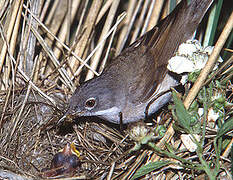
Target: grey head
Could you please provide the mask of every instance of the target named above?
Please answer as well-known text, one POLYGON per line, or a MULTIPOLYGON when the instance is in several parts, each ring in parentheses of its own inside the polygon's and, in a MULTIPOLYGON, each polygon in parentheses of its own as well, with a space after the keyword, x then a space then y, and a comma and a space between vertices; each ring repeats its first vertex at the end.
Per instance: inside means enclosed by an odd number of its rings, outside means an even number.
POLYGON ((119 115, 121 111, 121 107, 117 102, 117 97, 119 101, 119 97, 114 94, 114 88, 118 88, 113 84, 113 86, 106 78, 102 78, 104 74, 103 74, 99 77, 97 77, 86 82, 82 84, 78 87, 77 88, 70 99, 68 110, 66 114, 69 114, 77 116, 96 116, 111 122, 116 123, 120 123, 118 122, 119 118, 119 115))

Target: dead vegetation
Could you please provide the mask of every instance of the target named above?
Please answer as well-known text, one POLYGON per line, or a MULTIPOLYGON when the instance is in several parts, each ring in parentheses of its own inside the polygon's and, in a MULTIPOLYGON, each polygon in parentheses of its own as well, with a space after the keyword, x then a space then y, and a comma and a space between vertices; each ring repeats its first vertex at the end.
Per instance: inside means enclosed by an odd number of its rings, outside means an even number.
MULTIPOLYGON (((68 143, 74 142, 81 155, 80 160, 82 164, 72 175, 74 179, 130 179, 140 167, 151 162, 156 162, 164 160, 170 160, 175 163, 155 169, 143 178, 150 179, 158 177, 169 179, 188 179, 192 178, 203 179, 205 175, 205 171, 194 170, 186 160, 190 160, 195 164, 201 163, 196 152, 191 153, 181 148, 180 132, 175 132, 173 126, 174 122, 170 111, 159 112, 161 119, 167 130, 163 138, 155 141, 160 150, 153 149, 153 144, 148 144, 135 151, 131 151, 135 144, 128 134, 133 125, 126 126, 121 129, 118 125, 108 124, 98 119, 81 119, 75 122, 71 120, 57 125, 58 120, 62 117, 66 110, 68 99, 79 83, 99 75, 105 66, 108 59, 120 53, 124 47, 135 41, 136 38, 143 34, 157 23, 158 19, 165 17, 170 8, 171 4, 167 2, 150 0, 133 0, 125 1, 115 0, 55 1, 35 0, 27 1, 19 0, 15 1, 7 0, 0 0, 0 7, 0 122, 0 177, 31 179, 37 179, 43 177, 44 169, 49 168, 53 156, 68 143), (172 152, 177 149, 176 156, 183 158, 185 161, 180 160, 176 157, 172 157, 164 151, 172 152), (178 161, 184 164, 179 166, 178 161)), ((206 130, 206 139, 203 145, 203 156, 211 168, 216 157, 213 141, 217 133, 216 128, 206 130)), ((221 170, 219 175, 229 178, 230 164, 230 148, 233 141, 230 132, 225 146, 225 150, 221 149, 221 170)), ((231 71, 219 72, 217 73, 228 80, 227 92, 229 103, 231 100, 231 71)), ((152 126, 146 127, 151 131, 155 130, 157 120, 153 120, 152 126)), ((204 28, 200 28, 199 33, 201 41, 204 28)), ((231 114, 231 108, 227 111, 231 114)))

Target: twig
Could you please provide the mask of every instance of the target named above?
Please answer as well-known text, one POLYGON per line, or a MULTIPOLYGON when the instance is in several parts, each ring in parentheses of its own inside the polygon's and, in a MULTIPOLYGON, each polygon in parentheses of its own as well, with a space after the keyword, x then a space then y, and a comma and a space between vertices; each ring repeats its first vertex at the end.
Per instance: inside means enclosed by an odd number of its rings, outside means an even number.
MULTIPOLYGON (((7 47, 7 43, 9 43, 13 32, 15 27, 15 23, 17 16, 21 3, 21 1, 15 1, 14 7, 12 7, 13 11, 10 19, 9 20, 9 26, 7 27, 7 31, 5 41, 3 47, 1 48, 0 63, 0 71, 1 73, 2 69, 5 58, 6 55, 8 50, 7 47)), ((2 25, 2 29, 1 31, 5 30, 4 29, 2 25)), ((11 63, 8 63, 8 67, 10 64, 11 63)))
MULTIPOLYGON (((83 28, 86 28, 84 33, 81 38, 77 44, 76 48, 75 49, 75 53, 77 53, 79 57, 83 57, 84 52, 87 46, 87 44, 90 40, 90 37, 95 25, 96 20, 100 9, 102 4, 103 0, 93 0, 92 3, 90 10, 90 12, 89 12, 84 25, 83 28)), ((70 67, 72 67, 72 71, 75 72, 77 69, 79 65, 79 63, 76 59, 72 57, 70 60, 70 67)), ((68 71, 70 76, 72 75, 72 72, 70 71, 68 71)))
POLYGON ((142 26, 143 26, 145 22, 144 21, 145 16, 148 10, 148 8, 150 8, 151 7, 150 0, 146 0, 143 6, 139 19, 136 25, 134 26, 136 26, 131 39, 130 44, 134 42, 137 38, 142 26))
MULTIPOLYGON (((37 21, 41 26, 42 27, 57 41, 61 44, 62 44, 63 47, 68 51, 70 51, 73 56, 83 64, 89 69, 95 73, 95 75, 99 76, 99 74, 94 70, 86 63, 76 54, 72 51, 71 50, 70 48, 61 41, 47 28, 37 17, 32 14, 32 15, 37 21)), ((28 12, 29 12, 31 13, 29 9, 28 12)))
POLYGON ((127 31, 123 39, 119 48, 118 50, 117 48, 117 54, 118 56, 118 52, 119 54, 123 49, 127 40, 131 30, 133 26, 134 21, 135 23, 136 16, 142 4, 143 0, 140 0, 137 5, 136 9, 134 9, 134 12, 128 27, 127 30, 127 31))
MULTIPOLYGON (((116 23, 105 36, 99 43, 95 48, 88 56, 85 60, 84 62, 83 60, 83 64, 79 66, 78 70, 73 74, 75 75, 71 78, 72 80, 76 77, 75 76, 79 75, 79 74, 81 71, 84 65, 85 64, 86 64, 93 55, 101 45, 102 41, 105 41, 106 37, 107 39, 108 37, 114 30, 124 18, 126 14, 124 12, 121 16, 120 14, 120 17, 118 21, 116 23)), ((98 72, 96 75, 99 76, 98 72)))
MULTIPOLYGON (((116 12, 118 8, 118 6, 120 2, 120 0, 114 0, 112 4, 105 23, 99 39, 99 42, 102 41, 101 45, 96 52, 93 58, 92 59, 91 63, 91 67, 96 70, 97 67, 100 60, 105 43, 105 40, 103 41, 105 34, 108 32, 115 17, 116 12)), ((88 80, 94 77, 94 74, 90 71, 88 71, 87 75, 85 80, 88 80)))
POLYGON ((150 21, 151 15, 153 11, 155 3, 156 0, 152 0, 150 4, 150 6, 145 20, 143 24, 143 27, 141 31, 140 36, 144 35, 146 33, 148 25, 150 21))
MULTIPOLYGON (((50 97, 48 96, 36 86, 26 74, 18 67, 19 68, 17 68, 19 72, 25 80, 26 81, 30 84, 31 84, 33 88, 37 91, 43 96, 47 99, 54 105, 56 105, 55 101, 50 97)), ((0 33, 3 39, 6 41, 4 35, 2 31, 2 27, 3 29, 1 22, 0 25, 0 33)), ((13 56, 8 52, 8 54, 10 58, 13 62, 15 65, 16 63, 16 62, 13 56)), ((9 46, 7 43, 7 50, 9 50, 9 46)))
POLYGON ((133 0, 130 0, 129 3, 128 8, 126 14, 127 14, 126 18, 123 23, 124 23, 124 25, 121 31, 117 42, 116 50, 116 54, 117 56, 120 52, 121 45, 123 41, 123 40, 125 37, 128 30, 128 27, 131 21, 131 18, 135 9, 135 6, 137 1, 133 0))
POLYGON ((160 16, 160 13, 162 9, 164 2, 164 0, 159 0, 161 1, 155 1, 155 3, 153 11, 150 19, 149 24, 147 28, 147 31, 154 27, 157 23, 160 16))

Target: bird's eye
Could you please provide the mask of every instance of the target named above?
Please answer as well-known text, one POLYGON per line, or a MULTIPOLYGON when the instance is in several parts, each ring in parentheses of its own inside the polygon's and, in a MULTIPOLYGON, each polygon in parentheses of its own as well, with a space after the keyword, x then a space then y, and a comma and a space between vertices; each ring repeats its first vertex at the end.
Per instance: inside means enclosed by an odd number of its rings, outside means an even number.
POLYGON ((90 98, 85 102, 85 106, 87 109, 91 109, 95 107, 96 103, 96 99, 94 98, 90 98))

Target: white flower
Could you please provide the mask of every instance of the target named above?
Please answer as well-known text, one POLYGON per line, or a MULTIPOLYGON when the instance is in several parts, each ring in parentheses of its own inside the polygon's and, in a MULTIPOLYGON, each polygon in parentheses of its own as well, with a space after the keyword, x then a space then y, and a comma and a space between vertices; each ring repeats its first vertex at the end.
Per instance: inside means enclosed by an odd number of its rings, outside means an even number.
POLYGON ((131 129, 129 134, 131 138, 132 139, 136 141, 140 141, 150 133, 149 129, 147 128, 146 127, 146 126, 140 124, 138 125, 137 125, 132 128, 131 129))
POLYGON ((199 53, 201 52, 193 54, 192 59, 193 57, 193 61, 195 68, 195 70, 201 70, 205 65, 208 59, 208 55, 207 54, 199 53))
POLYGON ((192 56, 193 53, 197 51, 197 47, 193 44, 189 43, 182 43, 179 47, 177 52, 178 52, 179 55, 192 56))
POLYGON ((218 112, 216 112, 212 109, 214 108, 210 108, 209 110, 208 108, 208 113, 207 118, 208 122, 207 120, 207 126, 211 128, 215 128, 216 130, 216 122, 219 117, 220 117, 220 113, 218 112))
MULTIPOLYGON (((214 48, 214 46, 208 46, 204 48, 203 49, 203 53, 208 53, 206 54, 211 55, 212 52, 214 48)), ((217 62, 222 63, 223 61, 223 59, 219 56, 218 60, 217 61, 217 62)))
MULTIPOLYGON (((195 152, 197 148, 197 145, 194 141, 191 135, 189 134, 182 134, 181 137, 181 141, 182 141, 184 146, 191 152, 195 152)), ((201 137, 200 135, 196 134, 192 135, 195 137, 197 141, 200 141, 201 137)))
POLYGON ((214 108, 210 108, 208 111, 208 119, 209 121, 213 121, 216 122, 216 121, 219 117, 219 112, 216 113, 213 109, 214 108))
POLYGON ((176 73, 179 74, 186 72, 193 72, 195 69, 193 62, 188 59, 188 58, 181 56, 175 56, 173 57, 169 60, 167 68, 168 68, 168 70, 176 73))
POLYGON ((213 46, 208 46, 204 48, 203 47, 203 52, 207 53, 209 56, 211 54, 214 48, 213 46))
POLYGON ((186 84, 186 83, 188 80, 188 75, 183 75, 181 78, 180 82, 182 85, 186 84))
POLYGON ((204 108, 198 108, 198 113, 200 117, 204 114, 204 108))
POLYGON ((220 94, 222 93, 218 91, 214 91, 213 96, 211 96, 211 101, 217 100, 218 99, 222 97, 224 95, 220 94))
MULTIPOLYGON (((168 62, 168 67, 167 65, 168 70, 169 70, 178 74, 184 73, 186 72, 187 73, 197 71, 202 69, 205 65, 208 59, 208 57, 211 53, 213 51, 213 47, 211 46, 210 46, 203 48, 197 40, 189 40, 185 43, 183 43, 180 45, 176 54, 176 56, 172 57, 168 62)), ((222 62, 223 61, 221 57, 219 57, 218 62, 222 62)), ((218 63, 217 63, 214 69, 214 70, 218 67, 218 63)))
POLYGON ((197 49, 197 50, 201 50, 202 48, 201 44, 198 40, 194 39, 190 39, 186 41, 186 43, 190 43, 195 45, 197 49))

